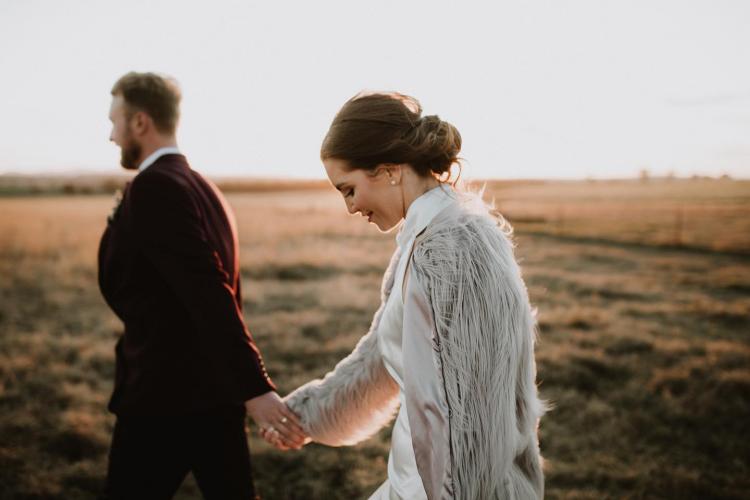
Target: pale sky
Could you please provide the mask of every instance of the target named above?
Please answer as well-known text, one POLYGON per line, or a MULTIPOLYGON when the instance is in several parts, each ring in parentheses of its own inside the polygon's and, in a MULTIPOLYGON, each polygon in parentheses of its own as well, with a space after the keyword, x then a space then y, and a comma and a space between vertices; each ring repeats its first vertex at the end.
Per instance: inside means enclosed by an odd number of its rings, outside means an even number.
POLYGON ((713 0, 461 1, 424 0, 406 1, 210 1, 0 0, 0 172, 119 171, 119 150, 108 141, 110 89, 116 79, 129 70, 165 72, 177 78, 183 90, 182 122, 177 140, 194 168, 211 176, 232 175, 315 178, 325 175, 318 158, 320 143, 334 114, 348 98, 362 89, 397 90, 419 98, 427 114, 436 114, 458 127, 464 139, 465 175, 469 178, 530 178, 631 177, 644 167, 656 173, 750 176, 750 2, 713 0))

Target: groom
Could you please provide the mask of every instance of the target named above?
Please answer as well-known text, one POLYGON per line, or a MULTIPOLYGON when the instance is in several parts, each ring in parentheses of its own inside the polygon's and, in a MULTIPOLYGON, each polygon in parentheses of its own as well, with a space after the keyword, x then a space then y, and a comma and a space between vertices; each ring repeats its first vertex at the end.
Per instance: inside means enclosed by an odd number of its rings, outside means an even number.
POLYGON ((104 232, 99 249, 99 285, 104 298, 126 328, 116 344, 115 386, 108 408, 117 415, 109 457, 107 495, 112 498, 171 498, 191 470, 205 498, 246 499, 255 496, 245 426, 246 412, 262 429, 280 433, 287 447, 299 448, 305 437, 296 416, 288 410, 276 392, 242 316, 237 231, 232 211, 217 188, 191 169, 184 155, 177 149, 176 134, 181 94, 175 81, 157 74, 128 72, 113 86, 110 114, 112 125, 110 140, 120 147, 122 167, 140 171, 126 189, 104 232))

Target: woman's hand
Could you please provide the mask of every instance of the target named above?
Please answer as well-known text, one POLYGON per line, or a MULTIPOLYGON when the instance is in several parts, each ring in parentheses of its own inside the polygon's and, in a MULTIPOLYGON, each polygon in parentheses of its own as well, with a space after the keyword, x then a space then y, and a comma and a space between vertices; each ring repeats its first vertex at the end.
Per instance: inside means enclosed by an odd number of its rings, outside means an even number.
POLYGON ((295 447, 283 439, 278 431, 274 428, 259 428, 259 434, 264 440, 278 449, 284 451, 291 449, 299 449, 306 444, 310 443, 312 441, 309 436, 304 439, 301 446, 295 447))
POLYGON ((289 409, 276 392, 272 391, 245 402, 246 410, 259 427, 261 436, 267 441, 280 449, 299 449, 311 440, 305 433, 297 416, 289 409))

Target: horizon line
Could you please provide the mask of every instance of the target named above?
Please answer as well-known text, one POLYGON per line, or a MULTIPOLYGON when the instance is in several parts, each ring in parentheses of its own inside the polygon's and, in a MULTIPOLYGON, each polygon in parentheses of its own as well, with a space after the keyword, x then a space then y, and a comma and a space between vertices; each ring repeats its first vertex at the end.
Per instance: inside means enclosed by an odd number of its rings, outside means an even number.
MULTIPOLYGON (((637 173, 631 176, 593 176, 595 175, 562 177, 488 177, 466 178, 462 175, 461 179, 469 183, 493 181, 617 181, 644 180, 677 180, 706 179, 720 180, 724 179, 742 181, 750 180, 750 176, 736 176, 726 173, 715 175, 709 175, 696 173, 683 175, 658 173, 650 173, 646 178, 637 173)), ((45 178, 108 177, 128 177, 137 175, 137 171, 122 169, 112 172, 95 169, 77 169, 79 170, 62 171, 58 170, 27 172, 11 171, 0 171, 0 177, 45 178)), ((211 175, 198 171, 203 175, 212 179, 263 182, 315 182, 328 180, 323 176, 319 177, 273 176, 226 174, 217 174, 211 175)))

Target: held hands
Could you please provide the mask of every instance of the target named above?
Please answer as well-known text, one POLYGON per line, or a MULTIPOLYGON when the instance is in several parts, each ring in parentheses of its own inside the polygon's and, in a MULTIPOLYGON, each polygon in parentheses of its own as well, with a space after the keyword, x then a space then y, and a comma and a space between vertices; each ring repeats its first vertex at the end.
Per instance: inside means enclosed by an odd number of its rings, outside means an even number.
POLYGON ((261 436, 268 442, 281 450, 298 449, 310 442, 310 438, 306 435, 297 416, 289 409, 276 392, 272 391, 245 402, 247 412, 259 427, 261 436))

